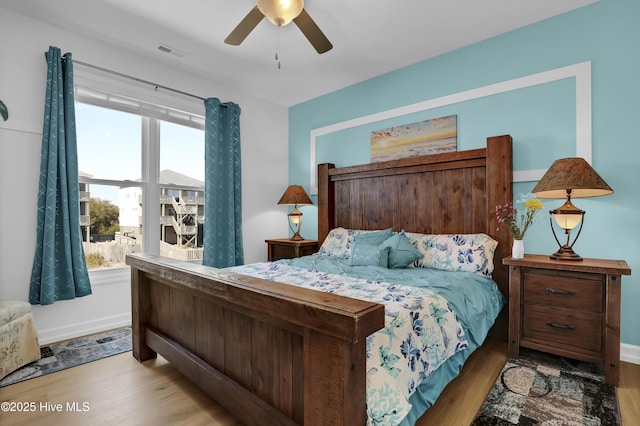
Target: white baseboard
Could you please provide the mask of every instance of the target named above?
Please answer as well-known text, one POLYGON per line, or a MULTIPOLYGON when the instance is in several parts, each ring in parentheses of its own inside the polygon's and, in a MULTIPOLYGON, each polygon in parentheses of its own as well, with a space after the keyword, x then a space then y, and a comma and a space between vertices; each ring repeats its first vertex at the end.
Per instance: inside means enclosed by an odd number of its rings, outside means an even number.
POLYGON ((38 330, 39 340, 39 345, 45 345, 87 335, 131 325, 131 313, 123 314, 106 317, 95 320, 72 324, 67 326, 38 330))
POLYGON ((631 345, 622 343, 621 346, 620 357, 621 361, 623 361, 640 365, 640 346, 631 345))

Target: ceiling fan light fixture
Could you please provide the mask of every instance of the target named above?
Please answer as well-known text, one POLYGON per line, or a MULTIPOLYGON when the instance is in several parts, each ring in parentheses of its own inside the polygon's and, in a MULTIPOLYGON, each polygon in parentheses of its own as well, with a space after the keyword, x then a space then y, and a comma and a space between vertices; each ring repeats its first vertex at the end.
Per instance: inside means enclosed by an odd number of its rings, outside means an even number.
POLYGON ((261 13, 267 17, 270 22, 279 27, 287 25, 294 19, 300 15, 304 7, 304 0, 256 0, 256 4, 261 13))

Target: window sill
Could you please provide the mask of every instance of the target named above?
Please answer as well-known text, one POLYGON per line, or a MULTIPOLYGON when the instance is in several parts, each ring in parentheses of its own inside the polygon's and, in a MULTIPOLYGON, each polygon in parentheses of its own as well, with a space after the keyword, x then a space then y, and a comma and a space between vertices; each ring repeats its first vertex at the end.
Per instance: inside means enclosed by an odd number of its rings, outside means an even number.
POLYGON ((97 270, 90 270, 89 275, 90 281, 92 286, 106 285, 123 284, 130 285, 131 274, 130 267, 126 266, 127 267, 122 267, 97 270))

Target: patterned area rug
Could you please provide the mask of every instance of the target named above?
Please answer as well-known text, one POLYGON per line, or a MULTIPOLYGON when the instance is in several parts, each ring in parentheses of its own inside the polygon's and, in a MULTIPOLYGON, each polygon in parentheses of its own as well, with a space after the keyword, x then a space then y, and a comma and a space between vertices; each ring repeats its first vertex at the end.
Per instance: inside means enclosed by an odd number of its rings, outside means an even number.
POLYGON ((509 359, 473 422, 472 426, 533 425, 594 426, 615 426, 621 424, 619 409, 615 387, 604 382, 603 367, 522 348, 520 359, 509 359))
POLYGON ((0 381, 0 387, 6 386, 83 364, 132 350, 131 327, 126 327, 59 343, 41 347, 41 359, 33 362, 9 374, 0 381))

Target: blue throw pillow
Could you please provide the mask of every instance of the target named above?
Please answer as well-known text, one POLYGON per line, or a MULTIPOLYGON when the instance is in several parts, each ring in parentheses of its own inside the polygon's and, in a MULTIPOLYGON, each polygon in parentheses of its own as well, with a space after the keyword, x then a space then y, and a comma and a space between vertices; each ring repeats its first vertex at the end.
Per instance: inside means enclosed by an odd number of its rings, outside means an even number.
POLYGON ((368 245, 380 245, 394 234, 392 228, 383 230, 367 232, 366 231, 356 235, 354 238, 354 243, 356 244, 360 243, 368 245))
POLYGON ((351 255, 350 264, 353 266, 360 266, 377 265, 387 268, 389 250, 384 250, 379 246, 386 240, 393 235, 393 231, 390 227, 389 229, 378 231, 364 232, 355 236, 351 255))
POLYGON ((388 263, 389 247, 380 248, 380 245, 373 245, 358 243, 356 243, 353 248, 352 255, 350 259, 350 266, 369 266, 373 265, 387 268, 388 263))
POLYGON ((404 229, 402 231, 389 238, 382 243, 381 247, 389 247, 388 269, 398 269, 405 268, 410 264, 422 257, 421 253, 411 242, 405 234, 404 229))

